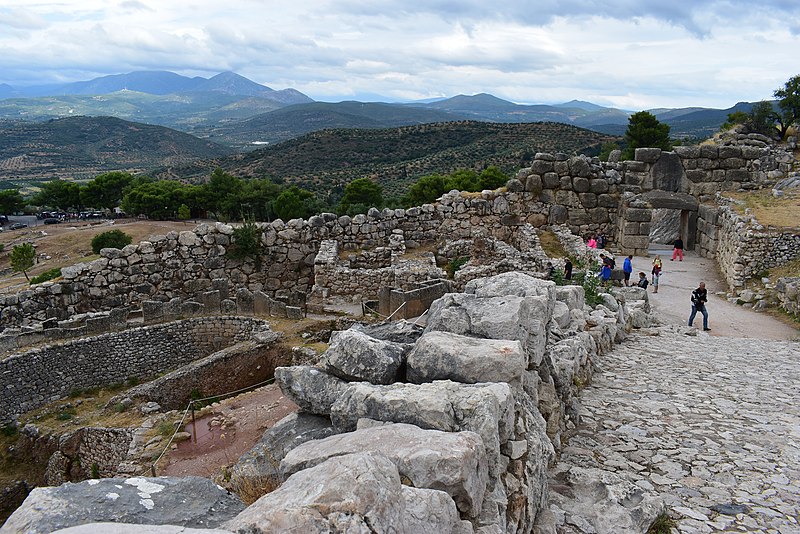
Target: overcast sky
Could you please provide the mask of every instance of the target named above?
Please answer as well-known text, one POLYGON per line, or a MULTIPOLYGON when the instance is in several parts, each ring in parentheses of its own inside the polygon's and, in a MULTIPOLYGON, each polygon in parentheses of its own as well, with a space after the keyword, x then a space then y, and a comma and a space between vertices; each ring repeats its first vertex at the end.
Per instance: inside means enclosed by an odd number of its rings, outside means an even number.
POLYGON ((165 70, 207 77, 228 69, 275 89, 294 88, 319 101, 368 100, 400 101, 486 92, 518 103, 560 103, 575 99, 631 110, 696 106, 727 108, 738 102, 767 99, 792 76, 800 74, 800 0, 258 0, 3 0, 0 10, 0 83, 19 85, 81 80, 138 70, 165 70))

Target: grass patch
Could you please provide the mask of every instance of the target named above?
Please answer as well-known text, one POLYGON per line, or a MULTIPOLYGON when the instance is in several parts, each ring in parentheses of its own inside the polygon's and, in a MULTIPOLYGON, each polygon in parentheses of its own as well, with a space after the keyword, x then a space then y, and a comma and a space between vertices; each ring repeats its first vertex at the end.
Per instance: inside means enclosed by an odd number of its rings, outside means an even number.
POLYGON ((568 255, 562 244, 555 233, 548 231, 539 231, 538 235, 542 249, 550 258, 564 258, 568 255))
POLYGON ((646 534, 670 534, 672 528, 674 528, 678 525, 666 514, 660 514, 655 520, 648 529, 646 534))
POLYGON ((793 191, 785 191, 784 197, 773 197, 771 189, 748 192, 731 192, 725 194, 741 202, 732 205, 733 210, 743 216, 746 209, 750 209, 758 222, 763 225, 781 228, 796 228, 800 225, 798 221, 798 213, 800 213, 800 193, 793 191))
POLYGON ((777 282, 778 278, 789 277, 800 277, 800 259, 796 259, 788 263, 775 267, 769 269, 767 275, 772 282, 777 282))
POLYGON ((452 260, 447 264, 445 269, 448 275, 449 279, 454 279, 455 273, 459 270, 469 261, 470 257, 457 257, 452 260))

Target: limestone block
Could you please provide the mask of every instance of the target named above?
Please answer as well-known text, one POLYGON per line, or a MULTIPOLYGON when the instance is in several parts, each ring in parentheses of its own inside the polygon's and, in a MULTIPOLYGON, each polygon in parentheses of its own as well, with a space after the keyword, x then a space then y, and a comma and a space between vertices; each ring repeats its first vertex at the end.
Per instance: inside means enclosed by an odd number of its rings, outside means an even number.
POLYGON ((287 454, 298 446, 311 440, 317 440, 326 438, 336 433, 329 419, 321 416, 301 412, 288 415, 266 431, 252 449, 242 455, 231 470, 231 485, 233 489, 263 486, 278 486, 283 479, 280 469, 280 463, 287 454))
POLYGON ((452 497, 460 511, 471 517, 479 515, 488 479, 487 463, 483 444, 480 437, 475 432, 444 432, 437 430, 424 430, 409 424, 388 424, 361 429, 302 444, 288 453, 281 463, 281 469, 285 476, 316 466, 329 459, 359 452, 373 451, 381 454, 394 463, 400 475, 409 479, 414 487, 442 490, 452 497))
POLYGON ((185 527, 213 528, 232 518, 246 507, 240 499, 224 490, 208 479, 199 477, 165 477, 151 478, 137 477, 128 479, 118 478, 95 479, 54 487, 40 487, 33 490, 23 503, 3 525, 3 532, 49 533, 59 529, 92 522, 137 523, 155 525, 175 525, 185 527))
POLYGON ((583 310, 585 303, 585 291, 582 286, 574 285, 570 285, 566 286, 557 286, 556 291, 556 296, 557 300, 566 304, 570 310, 583 310))
POLYGON ((321 363, 326 369, 328 373, 348 381, 360 381, 365 380, 375 384, 391 384, 399 379, 399 371, 404 359, 405 348, 399 344, 373 338, 357 330, 352 329, 340 332, 333 337, 330 346, 323 355, 321 363))
POLYGON ((425 334, 421 337, 409 354, 407 362, 407 381, 414 383, 421 383, 447 379, 464 383, 497 382, 519 383, 528 361, 523 348, 519 341, 477 339, 446 332, 433 331, 425 334))
POLYGON ((379 386, 366 383, 352 383, 331 408, 331 419, 335 426, 344 431, 356 430, 358 419, 366 418, 381 421, 413 424, 422 428, 454 432, 468 430, 479 433, 487 450, 490 473, 497 475, 501 472, 500 445, 508 440, 513 429, 514 411, 514 399, 509 385, 504 383, 474 384, 461 384, 450 381, 437 381, 418 385, 398 383, 386 386, 379 386))
POLYGON ((320 415, 330 415, 331 406, 345 391, 348 386, 347 382, 326 373, 318 368, 309 366, 296 366, 292 367, 278 367, 275 371, 275 379, 284 394, 304 410, 310 413, 320 415))
POLYGON ((550 319, 549 307, 555 303, 544 297, 528 297, 506 296, 487 298, 479 298, 472 294, 448 294, 433 303, 430 308, 428 323, 425 331, 445 331, 468 336, 491 339, 519 340, 525 348, 528 358, 528 367, 537 366, 541 361, 546 341, 546 325, 550 319))
POLYGON ((650 222, 652 217, 652 210, 645 208, 629 208, 624 211, 624 219, 629 221, 640 222, 650 222))
POLYGON ((473 532, 459 519, 454 502, 443 492, 436 492, 442 498, 434 499, 430 490, 422 490, 401 485, 397 469, 391 461, 379 453, 367 452, 334 458, 293 475, 281 487, 257 501, 238 516, 224 525, 229 530, 239 532, 300 532, 312 534, 327 532, 395 532, 401 533, 422 532, 445 532, 462 533, 473 532), (420 526, 420 518, 427 518, 419 530, 408 530, 407 525, 420 526))

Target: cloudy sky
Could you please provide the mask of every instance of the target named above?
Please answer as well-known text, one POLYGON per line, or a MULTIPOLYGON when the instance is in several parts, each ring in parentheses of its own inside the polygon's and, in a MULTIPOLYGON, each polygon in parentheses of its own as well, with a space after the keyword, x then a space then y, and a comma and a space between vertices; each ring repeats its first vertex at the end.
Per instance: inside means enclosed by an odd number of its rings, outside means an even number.
POLYGON ((207 77, 228 69, 275 89, 294 88, 317 100, 337 101, 350 99, 400 101, 486 92, 518 103, 558 103, 576 99, 632 110, 696 106, 726 108, 738 102, 767 99, 792 76, 800 74, 800 0, 248 0, 4 0, 0 6, 0 84, 21 85, 80 80, 137 70, 165 70, 207 77))

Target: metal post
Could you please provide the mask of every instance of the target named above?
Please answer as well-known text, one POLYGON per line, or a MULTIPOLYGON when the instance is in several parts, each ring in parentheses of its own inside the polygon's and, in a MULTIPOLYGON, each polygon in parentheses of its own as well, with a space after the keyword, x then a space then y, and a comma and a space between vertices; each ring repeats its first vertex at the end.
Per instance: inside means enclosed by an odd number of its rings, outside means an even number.
POLYGON ((192 420, 192 429, 193 441, 196 445, 197 442, 196 431, 196 423, 195 416, 194 401, 190 401, 191 412, 192 420))

